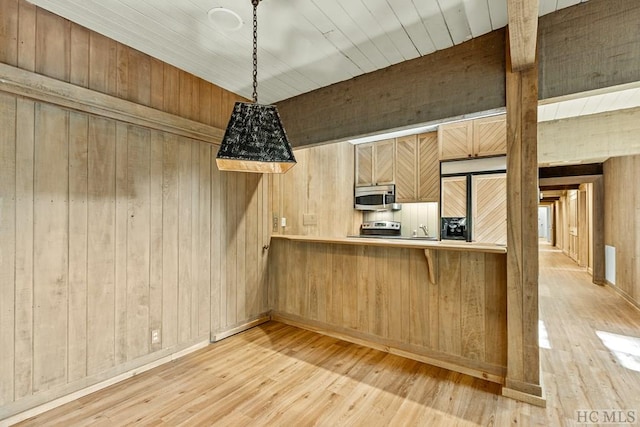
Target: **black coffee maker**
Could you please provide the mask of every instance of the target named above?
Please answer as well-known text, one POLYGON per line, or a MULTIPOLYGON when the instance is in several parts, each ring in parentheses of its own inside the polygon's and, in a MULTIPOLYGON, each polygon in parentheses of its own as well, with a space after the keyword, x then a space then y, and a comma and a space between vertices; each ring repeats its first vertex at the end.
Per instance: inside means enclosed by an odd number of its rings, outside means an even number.
POLYGON ((441 217, 441 240, 467 240, 468 236, 466 220, 466 217, 441 217))

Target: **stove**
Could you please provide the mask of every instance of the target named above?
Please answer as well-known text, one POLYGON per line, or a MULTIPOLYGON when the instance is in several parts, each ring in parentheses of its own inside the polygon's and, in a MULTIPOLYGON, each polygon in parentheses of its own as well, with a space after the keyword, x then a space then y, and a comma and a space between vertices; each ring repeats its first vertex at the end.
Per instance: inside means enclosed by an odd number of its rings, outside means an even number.
POLYGON ((401 236, 401 223, 397 221, 368 221, 361 224, 360 233, 363 236, 401 236))

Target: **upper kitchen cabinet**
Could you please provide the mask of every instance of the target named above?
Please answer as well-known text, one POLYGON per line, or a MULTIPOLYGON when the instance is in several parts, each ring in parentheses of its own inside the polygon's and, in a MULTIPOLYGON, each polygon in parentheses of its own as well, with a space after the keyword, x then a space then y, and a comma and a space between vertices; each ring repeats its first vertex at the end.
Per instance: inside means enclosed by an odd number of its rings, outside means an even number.
POLYGON ((499 115, 473 120, 473 152, 475 157, 480 157, 500 155, 506 154, 506 115, 499 115))
POLYGON ((438 152, 438 136, 437 132, 430 132, 417 135, 418 145, 418 200, 421 202, 438 202, 440 189, 440 176, 438 152))
POLYGON ((396 201, 402 203, 418 201, 418 146, 416 134, 403 137, 397 138, 396 143, 396 201))
POLYGON ((438 132, 440 160, 446 160, 461 159, 473 157, 483 157, 506 154, 506 122, 505 115, 498 115, 474 120, 470 120, 446 124, 440 126, 438 132))
POLYGON ((473 147, 473 128, 472 121, 463 121, 440 125, 438 129, 439 156, 440 160, 446 160, 472 157, 473 147))
POLYGON ((361 186, 382 185, 393 184, 395 180, 395 140, 391 139, 372 143, 356 145, 355 150, 355 186, 361 186))
POLYGON ((420 202, 437 202, 439 198, 439 167, 437 137, 437 132, 433 132, 416 135, 412 135, 396 138, 396 200, 401 203, 420 202))

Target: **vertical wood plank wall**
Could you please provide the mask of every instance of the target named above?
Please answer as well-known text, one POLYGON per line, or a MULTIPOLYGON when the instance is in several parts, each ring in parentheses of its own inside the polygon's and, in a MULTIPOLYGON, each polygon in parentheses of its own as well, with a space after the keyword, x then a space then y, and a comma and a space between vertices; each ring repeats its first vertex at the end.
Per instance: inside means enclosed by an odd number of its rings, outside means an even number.
POLYGON ((585 267, 590 271, 593 267, 593 228, 591 224, 593 193, 593 183, 583 183, 578 190, 567 190, 562 192, 559 200, 555 202, 556 210, 555 222, 556 242, 556 247, 560 249, 580 266, 585 267))
POLYGON ((454 370, 464 367, 493 374, 492 379, 503 378, 506 365, 506 256, 501 254, 439 250, 430 250, 433 263, 435 283, 429 282, 429 271, 424 249, 415 249, 299 242, 276 238, 272 239, 271 254, 274 258, 270 273, 271 301, 276 319, 318 329, 324 333, 339 333, 342 338, 364 340, 369 344, 398 348, 406 351, 409 356, 422 355, 433 358, 430 363, 450 363, 454 370))
MULTIPOLYGON (((270 210, 268 180, 262 176, 219 172, 214 162, 216 147, 201 141, 0 92, 0 419, 104 380, 209 339, 210 335, 247 323, 268 311, 265 245, 269 236, 269 224, 264 220, 270 210), (151 343, 152 329, 160 330, 160 343, 151 343)), ((3 0, 0 4, 0 61, 8 64, 214 126, 224 126, 237 96, 20 0, 3 0)))
POLYGON ((362 213, 353 209, 354 185, 354 152, 353 145, 347 142, 342 142, 295 150, 297 165, 285 174, 271 177, 271 202, 273 209, 271 218, 273 222, 273 216, 287 218, 287 227, 281 227, 279 220, 272 234, 309 235, 329 237, 344 237, 350 234, 358 234, 358 229, 362 221, 362 213), (304 214, 315 214, 317 223, 309 225, 304 222, 304 214))
POLYGON ((216 127, 225 128, 234 102, 241 99, 236 95, 165 63, 35 6, 24 0, 3 0, 0 4, 0 62, 113 96, 216 127))
POLYGON ((604 216, 604 244, 615 248, 615 283, 613 287, 633 302, 636 306, 640 306, 640 251, 640 190, 635 183, 640 182, 640 155, 611 158, 604 163, 604 216))

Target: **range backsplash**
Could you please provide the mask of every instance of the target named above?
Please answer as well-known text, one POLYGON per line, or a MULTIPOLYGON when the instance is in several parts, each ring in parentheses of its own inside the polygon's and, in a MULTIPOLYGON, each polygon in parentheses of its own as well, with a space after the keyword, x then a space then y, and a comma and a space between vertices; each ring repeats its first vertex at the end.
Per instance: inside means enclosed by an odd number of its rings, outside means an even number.
POLYGON ((401 222, 401 231, 403 236, 408 237, 415 231, 418 236, 424 236, 424 232, 419 227, 421 224, 426 226, 430 236, 439 237, 438 214, 438 203, 406 203, 402 205, 402 209, 398 211, 364 212, 363 221, 389 220, 401 222))

